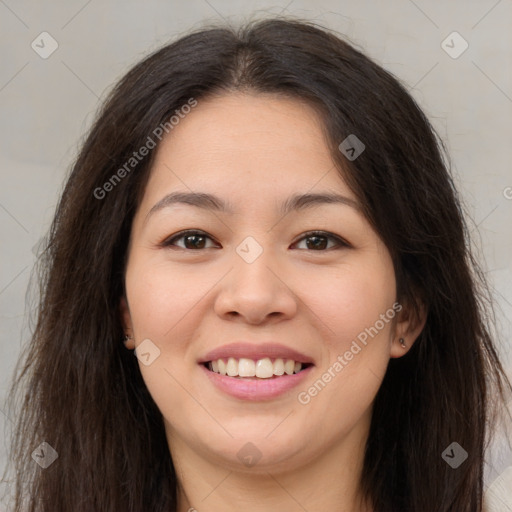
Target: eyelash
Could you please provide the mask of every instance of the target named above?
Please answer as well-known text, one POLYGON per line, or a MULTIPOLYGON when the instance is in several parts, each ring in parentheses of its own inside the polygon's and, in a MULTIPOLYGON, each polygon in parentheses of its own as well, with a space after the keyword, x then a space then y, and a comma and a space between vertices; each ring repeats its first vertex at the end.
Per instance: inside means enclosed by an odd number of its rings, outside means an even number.
MULTIPOLYGON (((319 250, 309 250, 311 252, 325 252, 334 249, 351 247, 349 243, 348 243, 340 237, 331 233, 323 231, 314 230, 304 233, 302 237, 293 244, 297 244, 303 240, 314 236, 318 236, 334 240, 337 242, 337 246, 319 250)), ((190 235, 198 235, 214 240, 206 233, 199 230, 186 230, 181 232, 180 232, 165 240, 160 245, 163 247, 169 248, 173 246, 176 241, 190 235)), ((184 247, 178 247, 188 251, 201 251, 209 248, 197 249, 188 249, 184 247)), ((299 249, 302 250, 307 250, 309 249, 299 249)))

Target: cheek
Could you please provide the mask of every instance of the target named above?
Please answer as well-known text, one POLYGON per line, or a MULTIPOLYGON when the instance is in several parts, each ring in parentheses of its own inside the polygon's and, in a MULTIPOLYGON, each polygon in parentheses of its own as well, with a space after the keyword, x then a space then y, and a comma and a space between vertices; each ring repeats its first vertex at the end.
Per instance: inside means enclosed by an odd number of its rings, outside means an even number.
POLYGON ((138 330, 137 337, 152 337, 163 341, 169 338, 179 339, 174 332, 178 327, 186 324, 186 317, 194 314, 194 310, 200 309, 201 301, 218 279, 217 272, 204 273, 200 274, 191 270, 161 261, 155 262, 134 260, 132 265, 127 269, 126 282, 128 299, 133 323, 138 330))
POLYGON ((309 287, 304 292, 307 299, 307 304, 322 321, 325 339, 329 340, 330 350, 346 351, 353 340, 359 335, 378 321, 379 335, 387 332, 390 328, 390 322, 385 322, 383 327, 379 320, 393 304, 395 299, 395 289, 394 274, 385 266, 372 265, 347 266, 322 280, 315 280, 315 287, 309 287))
POLYGON ((139 360, 139 367, 148 391, 164 416, 178 422, 177 411, 181 413, 188 407, 193 406, 183 391, 183 387, 195 365, 188 353, 190 339, 194 337, 194 331, 197 327, 197 319, 201 306, 200 300, 212 286, 215 280, 211 283, 191 272, 184 272, 167 262, 157 261, 135 256, 131 260, 126 273, 126 289, 137 345, 148 339, 155 344, 159 352, 157 357, 148 365, 139 360))
POLYGON ((326 349, 326 357, 322 361, 316 380, 298 398, 300 403, 305 405, 310 414, 305 416, 304 427, 314 429, 314 418, 323 417, 323 429, 344 435, 365 415, 369 415, 371 405, 380 386, 389 361, 390 333, 395 312, 392 307, 395 299, 394 272, 389 272, 389 267, 374 265, 373 270, 369 271, 370 266, 347 268, 337 274, 336 279, 326 280, 324 290, 328 292, 324 295, 318 293, 312 297, 314 304, 311 308, 322 318, 322 325, 327 326, 322 333, 326 349), (382 314, 387 321, 382 320, 382 314))

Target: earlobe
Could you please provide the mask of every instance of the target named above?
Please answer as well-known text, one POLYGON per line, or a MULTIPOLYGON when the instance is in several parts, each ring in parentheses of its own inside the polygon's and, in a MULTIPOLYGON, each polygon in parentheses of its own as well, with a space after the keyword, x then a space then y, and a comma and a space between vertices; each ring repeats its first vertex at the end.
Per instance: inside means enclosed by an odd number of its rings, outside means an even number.
POLYGON ((135 345, 133 335, 132 323, 127 301, 125 297, 123 296, 120 301, 119 309, 120 309, 121 320, 124 332, 125 332, 125 337, 123 341, 127 349, 131 350, 135 349, 135 345))
POLYGON ((414 339, 410 344, 407 342, 408 338, 404 335, 398 337, 393 340, 390 352, 390 358, 398 358, 406 355, 414 342, 414 339))
POLYGON ((124 342, 126 349, 130 350, 134 350, 135 349, 134 338, 128 335, 126 335, 124 341, 124 342))
POLYGON ((401 357, 408 353, 408 352, 422 331, 425 326, 428 312, 424 303, 420 301, 418 313, 409 306, 403 308, 399 315, 399 318, 396 327, 396 336, 392 342, 390 354, 391 359, 401 357))

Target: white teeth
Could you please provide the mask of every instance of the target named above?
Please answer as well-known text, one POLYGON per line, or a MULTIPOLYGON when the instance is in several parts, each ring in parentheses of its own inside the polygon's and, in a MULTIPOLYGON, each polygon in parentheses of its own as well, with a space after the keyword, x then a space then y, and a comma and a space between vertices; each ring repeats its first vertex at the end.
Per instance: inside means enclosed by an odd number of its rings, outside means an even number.
POLYGON ((256 366, 256 376, 262 378, 271 378, 273 375, 273 366, 272 362, 269 358, 265 358, 257 361, 256 366))
POLYGON ((302 363, 289 359, 276 358, 273 363, 269 357, 260 359, 256 361, 248 358, 243 358, 237 359, 230 356, 227 361, 220 359, 209 362, 208 367, 213 372, 232 377, 256 377, 265 379, 275 376, 281 376, 285 374, 290 375, 302 371, 302 363))
POLYGON ((226 367, 226 371, 228 376, 237 376, 238 374, 238 366, 237 361, 233 358, 231 356, 228 360, 227 366, 226 367))
POLYGON ((284 370, 286 374, 290 375, 294 373, 294 370, 295 362, 292 360, 287 359, 284 365, 284 370))
POLYGON ((284 364, 283 359, 279 358, 274 361, 273 367, 273 371, 274 375, 278 375, 279 376, 284 374, 284 364))
POLYGON ((254 361, 250 359, 245 358, 241 358, 238 363, 238 375, 241 377, 254 377, 256 374, 256 365, 254 361))

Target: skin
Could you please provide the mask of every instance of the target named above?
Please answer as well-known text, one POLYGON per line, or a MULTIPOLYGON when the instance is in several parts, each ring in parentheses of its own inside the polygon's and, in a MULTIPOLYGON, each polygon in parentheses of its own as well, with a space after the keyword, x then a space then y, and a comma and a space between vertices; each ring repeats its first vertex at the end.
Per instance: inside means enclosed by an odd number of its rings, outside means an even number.
POLYGON ((335 192, 358 201, 337 172, 322 134, 320 120, 312 108, 299 100, 260 94, 229 93, 201 101, 161 142, 142 201, 132 226, 126 274, 126 297, 120 308, 126 332, 135 338, 126 345, 131 350, 149 338, 161 353, 148 367, 139 361, 142 376, 165 421, 168 444, 179 479, 179 511, 239 511, 241 506, 252 512, 275 510, 297 511, 310 510, 370 511, 358 489, 372 406, 390 358, 405 355, 424 326, 425 317, 412 323, 405 307, 307 404, 298 403, 297 394, 309 388, 348 349, 356 336, 376 322, 397 301, 395 275, 390 253, 359 210, 343 204, 322 204, 283 216, 277 206, 294 193, 335 192), (305 383, 273 400, 252 402, 234 398, 213 387, 198 364, 198 359, 212 349, 240 339, 255 343, 270 339, 294 348, 312 357, 316 364, 305 383), (234 213, 215 212, 178 203, 147 215, 154 204, 173 191, 211 193, 231 203, 234 213), (253 236, 264 252, 250 265, 235 250, 247 236, 253 236), (251 468, 241 463, 236 453, 249 441, 261 452, 261 459, 251 468), (185 228, 202 231, 211 238, 181 239, 166 247, 161 243, 185 228), (310 230, 321 230, 339 236, 351 246, 339 246, 336 239, 321 239, 320 247, 303 234, 310 230), (405 350, 398 342, 399 336, 406 339, 405 350))

